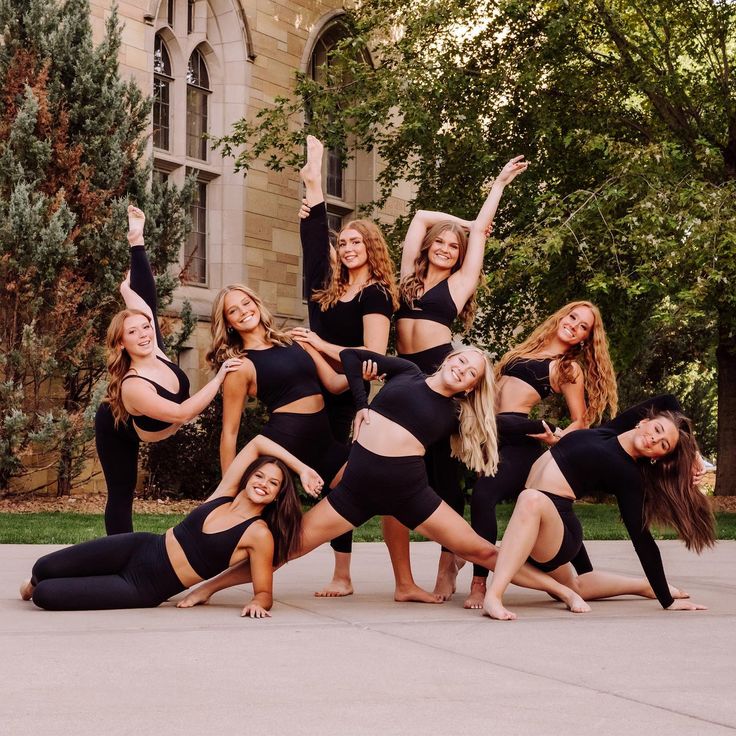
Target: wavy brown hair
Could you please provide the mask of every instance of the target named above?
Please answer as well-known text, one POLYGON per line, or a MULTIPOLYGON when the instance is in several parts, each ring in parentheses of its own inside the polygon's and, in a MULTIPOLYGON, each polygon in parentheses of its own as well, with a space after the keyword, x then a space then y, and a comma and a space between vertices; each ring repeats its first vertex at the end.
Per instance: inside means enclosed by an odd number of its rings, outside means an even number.
MULTIPOLYGON (((127 421, 129 415, 122 402, 122 381, 131 368, 131 358, 121 344, 124 332, 124 322, 128 317, 137 316, 143 316, 153 326, 149 315, 138 309, 132 308, 122 310, 114 315, 109 325, 106 336, 107 371, 109 376, 107 389, 103 401, 110 405, 116 428, 122 422, 127 421)), ((156 340, 155 333, 152 339, 156 340)))
MULTIPOLYGON (((399 296, 394 265, 389 253, 388 246, 380 228, 370 220, 359 219, 350 221, 342 228, 341 233, 349 229, 356 230, 361 236, 365 245, 367 257, 367 262, 370 272, 370 282, 379 285, 391 301, 394 311, 399 307, 399 296)), ((311 299, 319 304, 321 310, 325 311, 336 304, 348 288, 349 276, 349 269, 341 263, 338 255, 337 260, 332 269, 330 283, 323 288, 313 292, 311 299)))
POLYGON ((678 431, 678 441, 671 452, 654 463, 644 461, 640 465, 644 483, 644 523, 648 528, 653 522, 673 527, 688 548, 698 553, 715 544, 714 516, 708 499, 692 482, 693 471, 698 454, 698 446, 693 434, 690 420, 680 412, 651 410, 649 419, 666 418, 674 424, 678 431))
MULTIPOLYGON (((424 292, 424 285, 429 269, 429 260, 428 251, 435 240, 442 232, 449 231, 458 237, 459 250, 458 259, 451 270, 451 274, 459 270, 462 266, 467 252, 468 236, 465 230, 456 223, 449 221, 442 221, 429 228, 422 242, 419 253, 414 262, 414 272, 401 279, 400 290, 401 295, 408 304, 412 305, 424 292)), ((472 324, 477 305, 475 292, 463 307, 458 316, 463 326, 463 331, 469 329, 472 324)))
POLYGON ((289 557, 298 550, 301 539, 301 528, 302 516, 301 507, 290 471, 284 463, 275 457, 265 455, 257 458, 245 470, 238 486, 238 492, 242 491, 251 476, 260 468, 267 464, 272 464, 278 467, 282 474, 283 478, 278 494, 274 500, 263 508, 260 516, 266 521, 274 540, 274 547, 273 564, 278 566, 288 561, 289 557))
POLYGON ((276 345, 284 346, 292 344, 292 339, 283 331, 273 326, 273 316, 263 301, 255 291, 244 285, 235 283, 227 286, 220 290, 213 303, 211 317, 211 330, 212 342, 206 356, 207 361, 217 370, 227 359, 235 357, 242 357, 246 352, 242 339, 237 331, 227 325, 227 321, 224 311, 224 304, 226 295, 234 291, 239 291, 246 295, 254 302, 260 313, 260 321, 265 330, 267 341, 276 345))
POLYGON ((516 361, 544 353, 545 347, 555 335, 563 318, 576 309, 586 307, 594 313, 595 321, 583 346, 576 345, 557 357, 557 374, 560 385, 575 382, 573 362, 577 362, 582 371, 586 398, 585 420, 587 424, 600 422, 607 407, 611 417, 615 415, 618 409, 618 396, 616 379, 608 348, 608 342, 600 310, 591 302, 583 300, 569 303, 558 310, 537 327, 523 342, 506 353, 496 365, 496 377, 500 378, 505 367, 516 361))

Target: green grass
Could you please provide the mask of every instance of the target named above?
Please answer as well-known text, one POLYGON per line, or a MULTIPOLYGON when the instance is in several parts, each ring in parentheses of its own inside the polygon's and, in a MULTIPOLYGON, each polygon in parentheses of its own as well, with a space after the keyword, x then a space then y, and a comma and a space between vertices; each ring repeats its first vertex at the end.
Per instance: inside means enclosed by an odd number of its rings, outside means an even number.
MULTIPOLYGON (((103 515, 59 512, 43 513, 0 513, 0 544, 68 544, 83 541, 104 535, 103 515)), ((628 538, 620 519, 616 505, 576 503, 575 508, 585 531, 585 538, 591 540, 619 540, 628 538)), ((182 516, 175 514, 136 514, 134 518, 134 528, 138 531, 161 533, 181 520, 182 516)), ((719 539, 736 540, 736 513, 720 513, 716 515, 719 539)), ((360 542, 381 541, 380 518, 375 518, 356 530, 354 540, 360 542)), ((497 508, 500 534, 504 530, 512 509, 511 504, 502 504, 497 508)), ((655 539, 675 539, 675 534, 669 530, 654 530, 655 539)), ((424 540, 420 535, 412 533, 412 539, 416 541, 424 540)))

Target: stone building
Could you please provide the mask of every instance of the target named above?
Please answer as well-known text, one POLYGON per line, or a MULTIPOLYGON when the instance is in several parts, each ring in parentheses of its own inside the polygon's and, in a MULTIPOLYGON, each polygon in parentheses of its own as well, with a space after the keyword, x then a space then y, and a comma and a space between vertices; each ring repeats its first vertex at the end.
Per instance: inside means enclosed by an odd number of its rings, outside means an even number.
MULTIPOLYGON (((180 361, 196 389, 209 377, 203 357, 209 341, 209 315, 213 297, 224 284, 242 281, 258 291, 282 324, 298 324, 306 318, 306 304, 303 296, 297 214, 301 195, 298 171, 270 172, 258 161, 246 175, 233 172, 233 159, 224 159, 201 137, 204 132, 217 136, 229 132, 234 122, 244 117, 250 119, 277 96, 291 93, 295 69, 312 74, 340 34, 340 5, 337 1, 205 0, 118 0, 119 15, 124 23, 120 60, 121 76, 132 77, 155 98, 149 144, 156 176, 181 185, 189 172, 197 173, 198 195, 192 208, 193 230, 180 258, 188 265, 188 282, 177 291, 175 306, 188 298, 200 321, 180 361)), ((326 197, 333 228, 356 211, 358 205, 375 198, 374 155, 360 154, 343 169, 337 155, 331 152, 325 158, 326 197)), ((91 0, 92 20, 96 40, 101 38, 113 0, 91 0)), ((403 210, 406 193, 400 192, 388 204, 383 216, 390 217, 403 210)))

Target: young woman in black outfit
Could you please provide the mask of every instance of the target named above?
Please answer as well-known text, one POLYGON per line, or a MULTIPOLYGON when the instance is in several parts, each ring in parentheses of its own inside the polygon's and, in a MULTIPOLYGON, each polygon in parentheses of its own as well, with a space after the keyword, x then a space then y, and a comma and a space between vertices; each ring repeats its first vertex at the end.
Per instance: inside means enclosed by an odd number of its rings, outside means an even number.
MULTIPOLYGON (((513 499, 523 490, 530 469, 543 450, 539 440, 553 446, 564 434, 600 421, 605 410, 614 416, 617 409, 617 386, 601 315, 596 306, 586 301, 577 301, 564 306, 539 325, 527 339, 504 355, 495 367, 497 392, 496 406, 499 437, 499 467, 495 476, 482 476, 476 481, 471 498, 471 524, 476 532, 494 544, 497 538, 496 504, 513 499), (564 431, 558 429, 553 433, 545 422, 528 419, 529 411, 552 393, 562 393, 572 421, 564 431)), ((481 609, 486 591, 487 569, 475 565, 470 593, 464 603, 465 608, 481 609)), ((583 546, 573 564, 580 575, 593 569, 585 549, 583 546)))
MULTIPOLYGON (((400 522, 439 542, 464 558, 492 568, 496 561, 497 548, 474 533, 470 526, 429 487, 423 456, 426 448, 438 440, 451 435, 452 450, 465 464, 479 472, 492 473, 497 461, 493 398, 492 367, 488 355, 475 348, 466 348, 449 354, 435 373, 428 377, 411 362, 358 349, 343 349, 340 356, 358 407, 350 456, 342 480, 331 493, 304 516, 302 524, 302 543, 295 556, 303 555, 325 542, 379 514, 395 516, 400 522), (365 369, 385 375, 386 383, 369 407, 361 374, 365 369)), ((531 566, 524 566, 513 581, 518 584, 546 591, 564 601, 571 610, 578 612, 589 610, 587 604, 573 591, 531 566)), ((205 603, 216 590, 249 581, 251 575, 246 565, 239 565, 208 581, 187 596, 185 604, 205 603)))
POLYGON ((144 248, 143 231, 146 218, 140 209, 130 206, 128 210, 131 267, 129 276, 121 285, 120 290, 127 308, 114 316, 108 329, 106 343, 108 355, 108 386, 106 396, 95 417, 95 437, 97 451, 106 481, 108 494, 105 512, 105 526, 108 534, 132 532, 132 507, 137 475, 139 445, 141 441, 152 442, 163 440, 175 433, 183 424, 197 416, 214 398, 227 373, 241 365, 237 358, 223 363, 215 377, 193 396, 189 398, 189 381, 183 371, 165 357, 163 342, 156 317, 156 286, 144 248))
POLYGON ((253 573, 254 598, 243 608, 242 615, 257 618, 268 616, 272 603, 272 572, 274 564, 282 564, 299 545, 301 509, 286 462, 299 475, 305 487, 317 493, 323 483, 316 473, 272 442, 260 437, 239 454, 212 495, 181 522, 161 536, 143 532, 113 535, 67 547, 40 558, 34 565, 32 578, 21 586, 21 597, 47 610, 89 610, 154 607, 202 580, 246 559, 253 573))
MULTIPOLYGON (((326 207, 321 183, 323 150, 321 142, 313 136, 307 136, 307 161, 300 173, 305 186, 305 202, 300 213, 300 230, 306 288, 309 295, 309 328, 295 328, 290 334, 300 342, 310 344, 324 356, 333 368, 340 371, 339 354, 344 347, 363 347, 385 355, 388 343, 391 317, 398 306, 398 290, 393 266, 386 242, 379 228, 370 220, 353 220, 347 223, 338 234, 336 252, 330 244, 326 207)), ((331 541, 335 559, 332 581, 315 595, 330 597, 350 595, 353 591, 350 573, 350 558, 352 547, 352 532, 331 541)), ((325 394, 325 403, 333 434, 338 441, 347 444, 356 410, 351 393, 347 388, 342 394, 325 394)))
MULTIPOLYGON (((508 620, 516 617, 503 606, 502 599, 505 589, 521 565, 528 562, 573 586, 575 582, 566 563, 575 557, 582 543, 582 529, 572 507, 575 498, 604 490, 616 497, 623 520, 653 592, 663 607, 669 610, 699 610, 705 607, 674 597, 684 595, 668 586, 658 548, 649 530, 650 523, 658 522, 674 526, 688 548, 699 552, 715 543, 714 520, 708 501, 695 485, 693 476, 701 462, 689 421, 681 412, 677 400, 669 395, 656 398, 632 408, 597 429, 582 429, 568 434, 534 463, 505 533, 492 581, 485 598, 484 609, 490 617, 508 620)), ((603 579, 584 594, 587 598, 607 597, 622 593, 619 585, 603 579)))
MULTIPOLYGON (((505 188, 529 165, 519 156, 508 162, 494 182, 490 192, 475 221, 471 222, 439 212, 418 211, 412 220, 404 241, 401 265, 401 306, 396 316, 398 355, 413 362, 427 375, 432 374, 451 351, 452 325, 458 317, 467 329, 471 324, 475 305, 475 295, 481 273, 486 239, 505 188)), ((397 599, 433 603, 449 599, 454 591, 457 569, 455 557, 446 549, 440 555, 436 585, 432 594, 419 588, 414 582, 410 567, 408 530, 391 517, 382 520, 384 537, 391 553, 397 587, 397 599), (402 595, 402 591, 412 591, 410 596, 402 595)), ((455 511, 463 515, 464 499, 460 481, 460 465, 451 456, 446 437, 436 446, 429 448, 425 457, 430 484, 455 511)))

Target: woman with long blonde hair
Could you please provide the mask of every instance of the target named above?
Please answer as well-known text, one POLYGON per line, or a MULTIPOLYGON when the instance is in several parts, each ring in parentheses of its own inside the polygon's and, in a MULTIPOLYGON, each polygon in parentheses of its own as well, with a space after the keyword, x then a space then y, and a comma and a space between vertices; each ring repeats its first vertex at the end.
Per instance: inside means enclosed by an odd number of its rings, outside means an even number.
MULTIPOLYGON (((291 333, 298 341, 309 344, 321 353, 335 370, 340 371, 339 352, 346 347, 359 347, 385 354, 388 343, 391 316, 398 306, 398 290, 394 268, 385 239, 379 227, 370 220, 362 219, 351 220, 342 226, 336 240, 336 249, 330 243, 326 205, 322 185, 323 144, 313 136, 307 136, 307 160, 300 173, 305 187, 305 201, 300 213, 300 231, 309 317, 309 328, 295 328, 291 333)), ((331 581, 314 595, 330 597, 350 595, 353 591, 350 571, 352 536, 350 532, 330 542, 334 552, 334 569, 331 581)), ((342 394, 325 394, 326 408, 333 434, 339 442, 347 443, 356 411, 351 392, 346 389, 342 394)))
MULTIPOLYGON (((497 537, 496 504, 515 498, 523 490, 529 469, 542 452, 541 440, 549 445, 555 444, 565 434, 601 421, 605 410, 614 416, 617 409, 617 388, 602 317, 597 307, 589 301, 579 300, 565 305, 544 321, 520 344, 505 354, 496 366, 498 423, 500 440, 500 459, 498 472, 493 476, 478 477, 471 498, 471 523, 475 531, 494 544, 497 537), (552 393, 562 393, 572 421, 566 429, 552 433, 545 422, 528 419, 529 411, 552 393)), ((481 608, 486 591, 487 569, 475 565, 469 596, 463 605, 467 608, 481 608)), ((593 569, 583 547, 574 562, 577 572, 582 574, 593 569)))
MULTIPOLYGON (((468 221, 439 212, 418 211, 412 219, 403 244, 400 287, 401 304, 397 314, 397 350, 400 356, 413 362, 427 375, 433 373, 452 349, 452 328, 458 317, 465 329, 471 325, 483 261, 486 239, 505 187, 529 166, 519 155, 507 163, 496 179, 475 221, 468 221)), ((455 556, 448 550, 442 550, 438 565, 437 579, 433 593, 424 590, 414 583, 409 556, 409 532, 393 518, 383 518, 383 534, 391 554, 397 585, 395 596, 397 600, 436 603, 449 599, 454 592, 457 567, 455 556)), ((429 448, 425 456, 430 484, 455 511, 463 515, 464 497, 460 482, 461 466, 452 456, 448 441, 445 437, 438 446, 429 448)))
POLYGON ((156 442, 171 436, 185 423, 197 416, 214 398, 227 373, 238 367, 240 360, 234 359, 224 362, 216 376, 193 396, 189 398, 189 382, 186 374, 165 356, 163 342, 156 318, 156 285, 145 251, 143 235, 145 216, 141 210, 131 205, 128 212, 131 270, 119 289, 127 307, 112 318, 106 337, 108 376, 106 396, 95 417, 95 433, 96 447, 107 485, 107 501, 105 509, 105 526, 108 534, 132 532, 132 506, 137 477, 139 442, 156 442))
POLYGON ((583 581, 594 573, 574 578, 569 565, 582 545, 583 530, 572 508, 576 499, 594 492, 610 493, 616 497, 623 521, 645 573, 652 595, 667 610, 700 610, 705 607, 686 600, 687 594, 669 586, 663 568, 661 556, 648 527, 655 522, 673 526, 688 548, 699 553, 714 544, 715 535, 713 514, 708 500, 696 486, 702 463, 689 420, 683 415, 675 396, 659 396, 629 409, 596 429, 582 429, 569 433, 534 463, 505 533, 491 584, 486 594, 483 607, 486 614, 496 619, 509 620, 517 617, 503 606, 504 591, 520 566, 530 563, 576 590, 586 599, 614 596, 631 592, 621 587, 620 576, 600 576, 592 586, 583 581))
MULTIPOLYGON (((498 549, 477 535, 465 521, 443 501, 429 485, 423 457, 425 450, 440 438, 452 435, 452 446, 459 459, 478 472, 493 473, 497 460, 496 435, 493 407, 493 383, 492 366, 488 355, 479 349, 471 347, 451 352, 432 375, 427 376, 412 362, 360 349, 341 350, 340 357, 358 407, 349 459, 342 479, 334 490, 304 516, 302 523, 302 544, 296 556, 303 555, 332 538, 364 523, 376 514, 392 515, 409 527, 449 548, 462 557, 493 568, 498 549), (365 370, 385 375, 386 383, 369 405, 363 379, 365 370)), ((513 580, 518 584, 545 591, 559 598, 574 612, 584 612, 589 608, 575 592, 530 566, 524 566, 513 580)), ((183 601, 182 605, 205 603, 216 590, 249 581, 252 574, 245 564, 234 567, 195 590, 183 601)))

